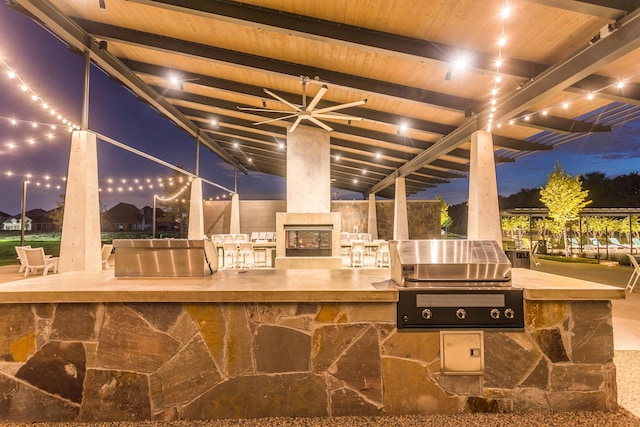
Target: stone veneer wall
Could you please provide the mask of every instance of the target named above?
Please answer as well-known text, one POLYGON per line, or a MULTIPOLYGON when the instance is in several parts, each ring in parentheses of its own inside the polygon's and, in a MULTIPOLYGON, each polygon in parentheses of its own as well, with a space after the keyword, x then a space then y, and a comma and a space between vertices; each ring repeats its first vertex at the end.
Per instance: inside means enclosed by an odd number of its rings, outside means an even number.
POLYGON ((610 302, 526 301, 526 332, 485 332, 485 374, 481 376, 447 376, 440 373, 439 332, 398 332, 395 327, 395 303, 212 303, 3 304, 0 308, 0 420, 26 422, 209 419, 238 417, 356 415, 522 411, 609 410, 616 409, 616 389, 610 302))

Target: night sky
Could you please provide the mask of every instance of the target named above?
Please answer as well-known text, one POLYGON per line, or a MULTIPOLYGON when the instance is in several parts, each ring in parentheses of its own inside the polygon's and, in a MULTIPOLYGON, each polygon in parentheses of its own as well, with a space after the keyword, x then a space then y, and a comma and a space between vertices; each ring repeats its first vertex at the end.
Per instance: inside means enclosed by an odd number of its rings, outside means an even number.
MULTIPOLYGON (((5 65, 0 62, 0 211, 12 215, 20 213, 23 182, 27 173, 32 174, 28 187, 26 209, 53 209, 64 192, 64 183, 60 178, 66 175, 71 134, 62 125, 52 130, 50 125, 58 122, 42 109, 40 101, 34 102, 22 92, 16 79, 10 79, 5 65), (18 120, 17 126, 10 123, 11 118, 18 120), (36 129, 31 126, 33 122, 41 123, 36 129)), ((1 1, 0 6, 0 56, 32 90, 64 116, 76 124, 80 124, 83 76, 83 62, 81 57, 67 49, 64 44, 32 21, 11 10, 1 1)), ((178 128, 98 69, 92 66, 90 93, 89 128, 188 171, 195 172, 196 146, 194 138, 178 128)), ((557 161, 572 175, 599 171, 610 177, 640 171, 640 120, 618 127, 610 134, 594 134, 563 145, 551 151, 530 155, 510 164, 502 164, 497 167, 499 194, 508 195, 523 189, 543 186, 557 161)), ((151 189, 146 181, 173 175, 171 170, 104 142, 98 141, 99 171, 102 204, 109 208, 122 201, 141 207, 153 204, 153 195, 163 193, 155 186, 151 189)), ((248 175, 238 172, 238 191, 241 199, 285 199, 285 183, 283 178, 252 172, 248 175)), ((202 177, 230 189, 234 187, 234 169, 205 148, 200 149, 200 171, 202 177)), ((468 182, 465 178, 413 195, 411 199, 432 199, 439 194, 451 205, 467 200, 468 182)), ((205 199, 223 197, 224 191, 205 184, 203 190, 205 199)), ((362 195, 334 189, 340 199, 362 199, 362 195)))

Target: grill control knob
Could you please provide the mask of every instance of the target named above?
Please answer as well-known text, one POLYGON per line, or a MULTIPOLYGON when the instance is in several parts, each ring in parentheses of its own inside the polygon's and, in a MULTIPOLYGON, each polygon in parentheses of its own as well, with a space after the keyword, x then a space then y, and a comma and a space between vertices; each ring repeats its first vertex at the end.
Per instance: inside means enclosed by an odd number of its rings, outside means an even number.
POLYGON ((504 313, 506 318, 511 319, 513 319, 515 315, 514 311, 512 309, 508 308, 507 308, 504 313))
POLYGON ((497 309, 495 308, 490 311, 490 316, 494 319, 499 319, 500 317, 500 311, 497 309))
POLYGON ((456 312, 456 317, 459 319, 465 319, 466 317, 466 311, 463 309, 458 309, 456 312))
POLYGON ((422 311, 422 317, 427 320, 430 320, 432 316, 432 314, 431 310, 427 308, 422 311))

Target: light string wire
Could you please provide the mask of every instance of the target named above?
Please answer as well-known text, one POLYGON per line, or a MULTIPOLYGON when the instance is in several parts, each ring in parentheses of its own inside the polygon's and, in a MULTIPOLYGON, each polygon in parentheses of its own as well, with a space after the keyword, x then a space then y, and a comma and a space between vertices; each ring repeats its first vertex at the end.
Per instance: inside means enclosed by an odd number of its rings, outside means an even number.
POLYGON ((9 79, 18 83, 17 85, 20 91, 33 102, 40 103, 41 108, 55 118, 62 124, 66 126, 71 130, 77 130, 81 128, 66 118, 61 114, 33 90, 29 86, 9 65, 1 56, 0 58, 0 63, 2 63, 6 69, 6 74, 9 79))

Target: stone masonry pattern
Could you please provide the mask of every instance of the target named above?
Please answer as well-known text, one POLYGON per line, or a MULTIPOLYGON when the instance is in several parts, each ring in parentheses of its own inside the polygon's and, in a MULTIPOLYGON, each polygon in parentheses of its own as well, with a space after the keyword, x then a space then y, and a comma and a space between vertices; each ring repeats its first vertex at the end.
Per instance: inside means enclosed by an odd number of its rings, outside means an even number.
POLYGON ((610 302, 526 301, 526 332, 485 332, 485 375, 467 376, 440 374, 439 332, 398 332, 395 326, 396 309, 394 303, 264 303, 0 304, 0 421, 35 422, 77 421, 82 422, 154 420, 158 421, 283 416, 314 416, 428 414, 436 413, 616 410, 616 389, 610 302))

